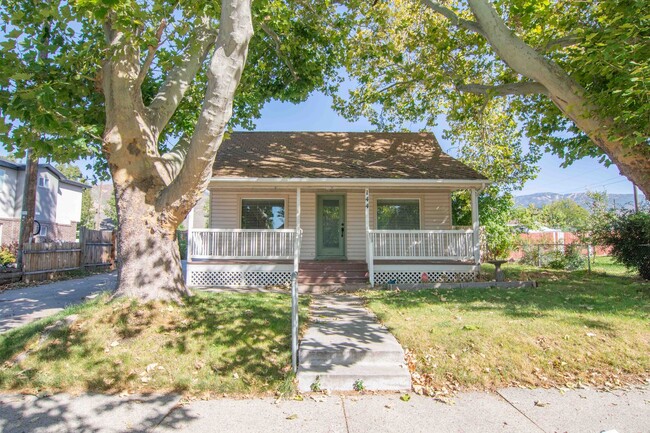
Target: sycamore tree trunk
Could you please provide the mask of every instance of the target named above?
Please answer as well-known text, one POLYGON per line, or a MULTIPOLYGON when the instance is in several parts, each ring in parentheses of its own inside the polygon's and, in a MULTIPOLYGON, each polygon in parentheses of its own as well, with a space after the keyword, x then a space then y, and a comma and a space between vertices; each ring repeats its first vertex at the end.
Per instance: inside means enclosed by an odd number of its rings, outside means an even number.
POLYGON ((103 86, 106 108, 106 125, 104 135, 104 151, 114 183, 119 229, 117 254, 118 264, 118 285, 116 296, 127 296, 144 301, 157 299, 177 301, 189 294, 182 276, 176 229, 200 198, 211 176, 213 163, 232 112, 232 103, 245 63, 252 30, 250 0, 223 0, 218 32, 213 31, 209 18, 202 19, 196 26, 194 36, 179 65, 169 72, 158 93, 147 107, 143 103, 141 86, 151 61, 152 49, 142 63, 138 44, 112 25, 110 18, 105 25, 105 33, 112 52, 103 69, 103 86), (174 149, 164 155, 158 152, 158 139, 206 58, 209 58, 208 83, 202 109, 194 130, 182 137, 174 149))
POLYGON ((623 139, 614 132, 614 120, 598 115, 598 108, 589 102, 584 88, 555 63, 549 60, 518 37, 508 27, 488 0, 468 0, 470 8, 476 20, 476 27, 470 29, 484 36, 501 59, 516 72, 532 80, 531 86, 537 85, 567 117, 571 119, 610 159, 619 169, 621 173, 638 186, 646 196, 650 198, 650 149, 644 145, 626 146, 623 139))

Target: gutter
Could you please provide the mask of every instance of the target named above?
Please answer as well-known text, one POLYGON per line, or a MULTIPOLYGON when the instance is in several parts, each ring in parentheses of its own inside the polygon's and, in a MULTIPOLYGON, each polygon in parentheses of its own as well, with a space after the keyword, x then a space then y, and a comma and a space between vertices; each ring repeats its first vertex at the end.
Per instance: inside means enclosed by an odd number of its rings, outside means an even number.
POLYGON ((261 185, 272 185, 270 186, 283 185, 316 186, 322 187, 325 186, 358 186, 362 187, 369 186, 386 186, 386 185, 407 187, 428 186, 479 186, 479 192, 485 189, 487 185, 493 183, 486 179, 401 179, 379 178, 256 178, 222 177, 213 177, 210 182, 212 184, 227 184, 240 185, 244 184, 261 185))

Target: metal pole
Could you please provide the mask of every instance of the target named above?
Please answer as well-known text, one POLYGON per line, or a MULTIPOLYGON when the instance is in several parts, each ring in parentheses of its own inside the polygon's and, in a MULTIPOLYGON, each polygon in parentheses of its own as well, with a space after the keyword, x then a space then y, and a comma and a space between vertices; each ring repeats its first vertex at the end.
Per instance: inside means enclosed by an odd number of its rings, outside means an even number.
POLYGON ((292 278, 292 304, 291 308, 292 336, 292 368, 294 372, 297 372, 298 362, 298 330, 299 326, 298 305, 298 280, 301 238, 301 189, 297 187, 296 194, 296 219, 295 228, 294 251, 294 262, 292 278))
POLYGON ((588 268, 588 272, 591 273, 591 245, 587 245, 587 250, 588 268))
POLYGON ((638 199, 638 193, 637 189, 636 184, 633 183, 633 189, 634 205, 635 213, 637 213, 639 212, 638 199))

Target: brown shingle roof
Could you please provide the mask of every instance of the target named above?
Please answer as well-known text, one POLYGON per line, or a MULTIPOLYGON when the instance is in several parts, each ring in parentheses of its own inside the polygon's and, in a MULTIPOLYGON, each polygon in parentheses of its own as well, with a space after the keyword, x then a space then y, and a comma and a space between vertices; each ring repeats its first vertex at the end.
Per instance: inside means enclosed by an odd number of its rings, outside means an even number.
POLYGON ((271 178, 342 178, 437 179, 482 180, 487 178, 443 152, 433 134, 423 133, 355 133, 321 132, 234 132, 222 144, 218 152, 213 172, 214 177, 271 178))

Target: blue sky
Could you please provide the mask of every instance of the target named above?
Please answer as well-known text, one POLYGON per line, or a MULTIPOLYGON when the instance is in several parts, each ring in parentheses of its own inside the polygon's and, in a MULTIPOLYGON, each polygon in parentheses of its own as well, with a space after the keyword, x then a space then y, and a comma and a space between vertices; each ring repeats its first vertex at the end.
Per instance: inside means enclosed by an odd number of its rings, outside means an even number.
MULTIPOLYGON (((593 159, 582 159, 566 169, 561 168, 561 159, 549 154, 544 156, 540 162, 540 171, 537 179, 527 183, 522 191, 516 192, 517 195, 545 192, 568 193, 605 190, 609 193, 632 193, 632 185, 626 178, 620 175, 618 170, 614 165, 607 168, 593 159)), ((256 121, 256 129, 260 131, 341 131, 350 132, 372 130, 372 125, 364 119, 353 123, 339 116, 331 107, 330 98, 316 92, 306 101, 300 104, 295 104, 276 102, 269 103, 263 110, 261 118, 256 121)), ((444 150, 453 155, 450 143, 442 138, 442 128, 438 127, 434 132, 444 150)), ((419 130, 420 125, 405 125, 414 130, 419 130)))

